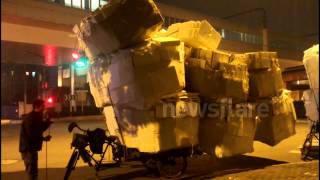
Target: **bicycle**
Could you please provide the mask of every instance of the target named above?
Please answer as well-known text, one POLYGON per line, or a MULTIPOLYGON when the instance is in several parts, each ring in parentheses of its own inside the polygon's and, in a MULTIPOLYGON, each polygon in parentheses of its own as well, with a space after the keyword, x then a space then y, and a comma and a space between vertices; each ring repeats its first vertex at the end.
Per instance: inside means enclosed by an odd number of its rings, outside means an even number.
POLYGON ((308 160, 312 159, 312 153, 318 151, 318 147, 313 146, 313 143, 314 139, 318 141, 319 143, 319 121, 316 121, 310 120, 312 123, 310 131, 307 135, 307 136, 303 144, 303 146, 301 150, 301 159, 305 161, 308 160))
POLYGON ((76 128, 83 132, 82 134, 76 133, 73 134, 73 139, 71 144, 71 148, 74 148, 73 152, 68 163, 66 172, 64 178, 66 180, 70 177, 72 170, 75 170, 76 164, 80 157, 86 163, 90 166, 94 166, 96 172, 96 176, 98 175, 98 171, 108 168, 119 167, 122 161, 141 161, 148 171, 159 175, 168 178, 176 178, 180 176, 185 172, 187 165, 187 157, 193 154, 193 148, 189 147, 169 150, 163 152, 155 153, 148 153, 140 152, 134 148, 129 148, 121 144, 117 136, 105 136, 105 130, 98 128, 92 131, 83 129, 79 127, 76 123, 73 122, 68 125, 68 131, 71 133, 75 127, 76 128), (112 150, 113 159, 114 163, 103 163, 102 161, 109 146, 111 146, 112 150), (100 154, 100 159, 96 159, 92 156, 95 154, 100 154), (107 146, 103 150, 103 144, 107 144, 107 146), (87 149, 89 145, 90 149, 87 149))
POLYGON ((98 171, 108 168, 113 167, 119 167, 120 163, 121 163, 121 159, 124 155, 123 151, 123 147, 116 136, 105 136, 105 130, 98 128, 92 131, 83 129, 78 126, 75 122, 69 123, 68 130, 70 134, 73 130, 75 128, 79 129, 83 134, 75 133, 73 135, 73 139, 71 144, 71 148, 74 148, 73 152, 69 160, 64 178, 66 180, 70 177, 72 170, 74 170, 79 159, 80 158, 91 167, 93 166, 96 172, 96 175, 98 175, 98 171), (113 163, 103 163, 104 157, 109 147, 112 147, 113 163), (93 154, 100 154, 100 159, 95 159, 93 154), (104 144, 107 146, 103 149, 104 144), (88 148, 89 145, 89 150, 88 148))

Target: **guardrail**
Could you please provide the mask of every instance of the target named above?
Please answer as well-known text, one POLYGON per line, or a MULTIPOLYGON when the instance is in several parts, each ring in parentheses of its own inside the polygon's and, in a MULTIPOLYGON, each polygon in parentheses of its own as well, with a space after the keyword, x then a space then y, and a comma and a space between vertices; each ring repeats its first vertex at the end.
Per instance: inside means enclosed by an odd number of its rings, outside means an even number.
POLYGON ((103 4, 107 4, 107 0, 48 0, 48 2, 56 3, 68 7, 76 8, 91 11, 93 11, 99 7, 105 5, 103 4))

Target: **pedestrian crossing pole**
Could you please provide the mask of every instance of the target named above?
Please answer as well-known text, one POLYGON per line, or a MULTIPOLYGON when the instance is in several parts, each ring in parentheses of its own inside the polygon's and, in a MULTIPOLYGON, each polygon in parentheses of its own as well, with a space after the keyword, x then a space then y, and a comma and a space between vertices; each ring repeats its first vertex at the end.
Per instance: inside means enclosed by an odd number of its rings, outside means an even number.
POLYGON ((77 111, 76 108, 75 93, 75 71, 74 67, 75 68, 73 63, 71 63, 70 66, 71 75, 70 80, 71 78, 70 91, 70 95, 71 97, 69 103, 70 101, 70 114, 71 116, 74 114, 72 113, 77 111))
MULTIPOLYGON (((47 161, 48 156, 47 155, 47 150, 48 152, 47 145, 47 141, 45 141, 46 150, 45 155, 46 156, 45 159, 46 159, 45 162, 46 166, 45 179, 48 180, 48 174, 47 161)), ((48 130, 48 135, 50 135, 50 126, 48 130)))

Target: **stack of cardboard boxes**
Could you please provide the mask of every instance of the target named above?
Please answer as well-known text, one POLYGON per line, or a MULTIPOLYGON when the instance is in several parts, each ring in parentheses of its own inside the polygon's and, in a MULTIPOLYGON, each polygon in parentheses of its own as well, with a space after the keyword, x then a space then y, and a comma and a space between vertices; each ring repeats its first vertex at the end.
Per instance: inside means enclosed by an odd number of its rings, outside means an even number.
POLYGON ((210 105, 218 103, 220 108, 221 107, 225 106, 224 100, 231 100, 230 103, 231 107, 218 110, 222 115, 224 110, 226 112, 224 116, 209 116, 210 109, 206 110, 207 113, 202 116, 200 123, 199 144, 204 152, 220 157, 226 157, 251 152, 253 151, 253 139, 256 126, 256 122, 254 117, 250 117, 250 114, 242 113, 234 113, 241 107, 247 110, 252 108, 251 104, 247 104, 247 99, 249 87, 249 81, 247 68, 246 64, 240 62, 234 61, 232 54, 226 53, 216 50, 211 51, 203 49, 193 48, 192 47, 190 56, 187 60, 186 69, 186 77, 187 89, 191 92, 199 92, 202 99, 201 104, 206 104, 210 105), (246 134, 242 132, 249 132, 246 134))
POLYGON ((158 36, 175 37, 185 42, 186 88, 187 92, 198 92, 201 98, 201 105, 208 104, 217 103, 223 106, 222 100, 231 99, 232 108, 227 108, 232 111, 237 111, 237 107, 241 107, 245 106, 252 110, 250 114, 233 113, 229 113, 224 117, 210 117, 205 113, 201 115, 199 135, 199 141, 200 145, 205 152, 221 157, 232 156, 237 154, 241 154, 253 151, 253 143, 254 139, 268 144, 273 146, 295 133, 294 127, 296 119, 292 100, 289 96, 287 90, 285 93, 281 72, 276 52, 258 52, 239 54, 233 54, 219 51, 215 48, 219 45, 220 39, 212 34, 206 37, 208 39, 215 39, 216 43, 204 43, 204 39, 198 38, 203 36, 194 36, 195 27, 205 27, 208 25, 206 21, 197 22, 192 21, 184 23, 179 23, 171 25, 166 32, 157 33, 158 36), (279 106, 284 106, 285 104, 292 107, 278 113, 274 107, 279 106), (266 104, 268 108, 264 117, 260 112, 262 104, 266 104), (246 132, 252 132, 247 134, 235 133, 228 129, 236 129, 246 132), (228 142, 234 142, 231 146, 228 142), (238 123, 234 122, 236 120, 240 121, 238 123))
POLYGON ((254 52, 252 53, 246 53, 240 57, 235 59, 239 61, 246 62, 249 74, 249 94, 248 101, 255 104, 255 110, 259 119, 256 132, 255 139, 266 144, 273 146, 277 144, 284 139, 289 137, 295 134, 295 125, 296 117, 292 99, 290 96, 290 92, 284 89, 284 83, 282 79, 281 71, 276 52, 254 52))
POLYGON ((192 48, 190 57, 186 60, 187 62, 186 70, 187 88, 191 92, 199 92, 202 97, 206 99, 211 99, 232 98, 234 102, 246 102, 247 100, 249 85, 248 73, 246 64, 234 61, 233 62, 231 54, 226 53, 218 51, 217 50, 213 51, 202 49, 192 48))
POLYGON ((201 114, 199 134, 199 144, 203 151, 209 154, 215 155, 219 157, 226 157, 251 152, 253 151, 253 143, 256 127, 256 122, 253 105, 247 102, 249 87, 249 77, 246 62, 236 61, 233 54, 216 50, 222 37, 214 31, 210 33, 206 33, 208 29, 212 29, 211 25, 206 21, 190 21, 183 23, 179 23, 171 25, 166 32, 159 33, 158 36, 175 37, 185 42, 186 88, 187 92, 198 92, 201 98, 201 114), (200 35, 195 35, 195 32, 200 32, 200 35), (250 113, 244 113, 249 111, 250 109, 250 113))
POLYGON ((290 92, 286 90, 283 90, 281 95, 259 100, 257 100, 256 105, 256 109, 259 120, 255 137, 255 140, 265 143, 271 146, 277 145, 279 143, 283 140, 295 134, 295 127, 296 117, 295 110, 293 104, 293 100, 290 96, 290 92))
MULTIPOLYGON (((181 94, 181 91, 185 88, 184 43, 178 39, 170 37, 156 37, 152 36, 162 27, 163 20, 153 1, 149 0, 142 0, 132 1, 121 0, 110 2, 84 19, 79 26, 75 26, 74 31, 77 35, 80 47, 89 58, 91 63, 88 74, 89 85, 97 106, 104 108, 108 129, 110 134, 119 136, 121 141, 128 147, 135 148, 142 152, 155 153, 175 148, 188 147, 198 144, 198 129, 199 117, 197 113, 192 116, 188 114, 184 116, 173 114, 167 117, 156 116, 159 104, 166 102, 168 98, 176 97, 173 104, 179 105, 186 101, 199 105, 199 97, 191 98, 195 95, 181 94)), ((179 108, 186 111, 189 107, 180 105, 179 108)))
POLYGON ((249 100, 254 101, 258 99, 271 97, 280 95, 284 87, 280 67, 278 63, 277 54, 274 52, 255 52, 251 53, 245 53, 249 74, 249 100))
MULTIPOLYGON (((282 106, 292 103, 288 97, 282 94, 283 86, 281 75, 275 53, 263 52, 243 54, 234 54, 218 51, 217 48, 221 40, 219 33, 206 21, 192 21, 174 24, 167 29, 160 31, 163 21, 159 11, 152 0, 138 0, 134 1, 118 0, 109 3, 82 20, 79 26, 75 26, 74 30, 78 38, 79 48, 85 52, 91 63, 88 74, 89 86, 97 107, 103 108, 109 133, 118 136, 127 147, 136 148, 141 152, 155 153, 167 150, 198 145, 206 152, 221 157, 225 157, 253 151, 253 142, 257 126, 256 101, 279 97, 278 100, 267 101, 274 107, 276 102, 282 106)), ((267 115, 265 122, 271 123, 276 115, 272 113, 267 115)), ((284 115, 293 110, 286 106, 284 115)), ((279 139, 287 136, 283 135, 279 139)))

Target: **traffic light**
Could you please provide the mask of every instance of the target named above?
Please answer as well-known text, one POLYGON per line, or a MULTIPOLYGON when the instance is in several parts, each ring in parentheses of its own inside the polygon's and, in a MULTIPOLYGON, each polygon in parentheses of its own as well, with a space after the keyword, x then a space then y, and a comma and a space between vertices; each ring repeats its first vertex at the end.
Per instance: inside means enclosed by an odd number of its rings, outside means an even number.
POLYGON ((84 56, 81 57, 75 62, 74 63, 76 69, 84 69, 88 67, 88 58, 84 56))
POLYGON ((75 52, 72 53, 72 58, 74 67, 77 69, 87 69, 89 63, 88 62, 88 58, 84 55, 83 54, 83 53, 75 51, 75 52))
POLYGON ((77 52, 73 52, 72 55, 72 60, 75 61, 76 61, 81 57, 79 53, 77 52))

